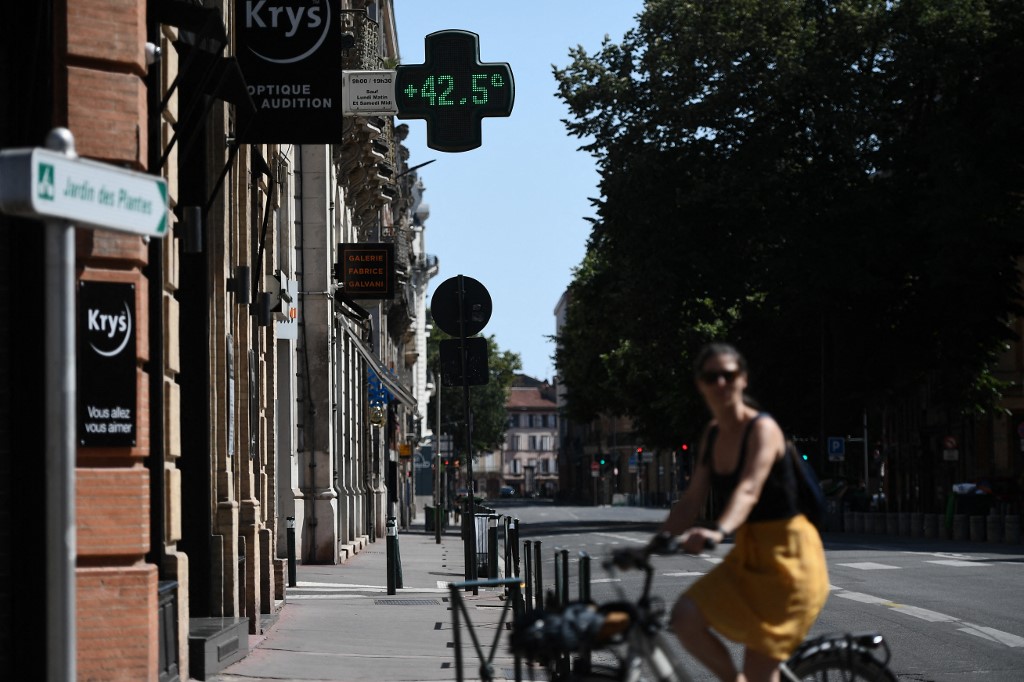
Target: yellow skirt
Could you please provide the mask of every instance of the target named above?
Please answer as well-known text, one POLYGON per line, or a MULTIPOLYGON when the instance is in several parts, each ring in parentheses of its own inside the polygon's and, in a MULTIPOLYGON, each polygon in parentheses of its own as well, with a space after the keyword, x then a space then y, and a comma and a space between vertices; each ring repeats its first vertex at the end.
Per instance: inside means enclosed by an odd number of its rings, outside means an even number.
POLYGON ((734 548, 717 567, 695 582, 684 594, 694 601, 712 628, 727 638, 777 660, 786 660, 806 636, 828 597, 829 585, 823 547, 818 532, 802 514, 789 519, 748 523, 737 529, 734 548))

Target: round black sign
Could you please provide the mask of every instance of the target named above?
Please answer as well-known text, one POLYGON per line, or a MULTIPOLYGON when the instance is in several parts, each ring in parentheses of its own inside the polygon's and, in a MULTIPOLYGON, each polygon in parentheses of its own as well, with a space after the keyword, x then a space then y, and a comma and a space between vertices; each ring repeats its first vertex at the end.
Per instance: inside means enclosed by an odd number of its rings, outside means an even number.
POLYGON ((459 298, 460 282, 463 292, 463 334, 468 337, 478 333, 484 328, 489 320, 492 310, 491 298, 487 290, 479 281, 459 274, 442 282, 435 291, 431 300, 431 311, 434 322, 441 330, 453 337, 460 337, 460 321, 459 298))

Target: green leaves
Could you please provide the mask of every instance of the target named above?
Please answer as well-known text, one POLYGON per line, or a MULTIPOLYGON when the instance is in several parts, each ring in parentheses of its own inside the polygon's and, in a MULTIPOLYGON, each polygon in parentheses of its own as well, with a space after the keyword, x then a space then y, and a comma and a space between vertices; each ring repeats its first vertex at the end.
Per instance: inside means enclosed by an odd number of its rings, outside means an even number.
POLYGON ((816 433, 822 382, 837 415, 919 390, 927 380, 937 405, 956 411, 976 411, 996 404, 1000 386, 989 374, 1013 316, 1019 313, 1022 211, 1024 127, 1023 5, 1003 0, 826 0, 822 2, 731 0, 716 2, 649 0, 634 29, 592 55, 574 48, 569 65, 555 71, 560 96, 570 108, 567 129, 598 157, 602 194, 585 258, 574 275, 567 321, 558 340, 556 362, 568 390, 570 414, 581 417, 604 411, 634 417, 646 443, 671 445, 705 418, 690 379, 690 358, 703 341, 728 337, 745 351, 755 372, 753 390, 789 423, 816 433))

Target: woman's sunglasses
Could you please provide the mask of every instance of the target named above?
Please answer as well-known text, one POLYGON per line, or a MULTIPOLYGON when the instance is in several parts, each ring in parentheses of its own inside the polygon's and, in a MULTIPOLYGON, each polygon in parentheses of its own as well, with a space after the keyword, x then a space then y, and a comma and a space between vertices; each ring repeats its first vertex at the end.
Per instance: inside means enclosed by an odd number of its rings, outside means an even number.
POLYGON ((737 377, 740 373, 740 370, 708 370, 700 372, 699 377, 701 382, 711 385, 717 384, 720 379, 724 379, 726 384, 730 384, 734 382, 737 377))

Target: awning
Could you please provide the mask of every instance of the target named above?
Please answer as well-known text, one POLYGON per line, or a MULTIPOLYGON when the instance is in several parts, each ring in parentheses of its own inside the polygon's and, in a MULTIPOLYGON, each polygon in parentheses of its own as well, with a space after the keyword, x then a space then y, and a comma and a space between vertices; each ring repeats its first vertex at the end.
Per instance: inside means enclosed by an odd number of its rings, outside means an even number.
POLYGON ((341 326, 356 349, 363 357, 374 371, 378 377, 395 396, 413 410, 414 414, 418 416, 418 404, 408 387, 403 386, 365 345, 355 332, 351 329, 349 324, 343 322, 341 326))

